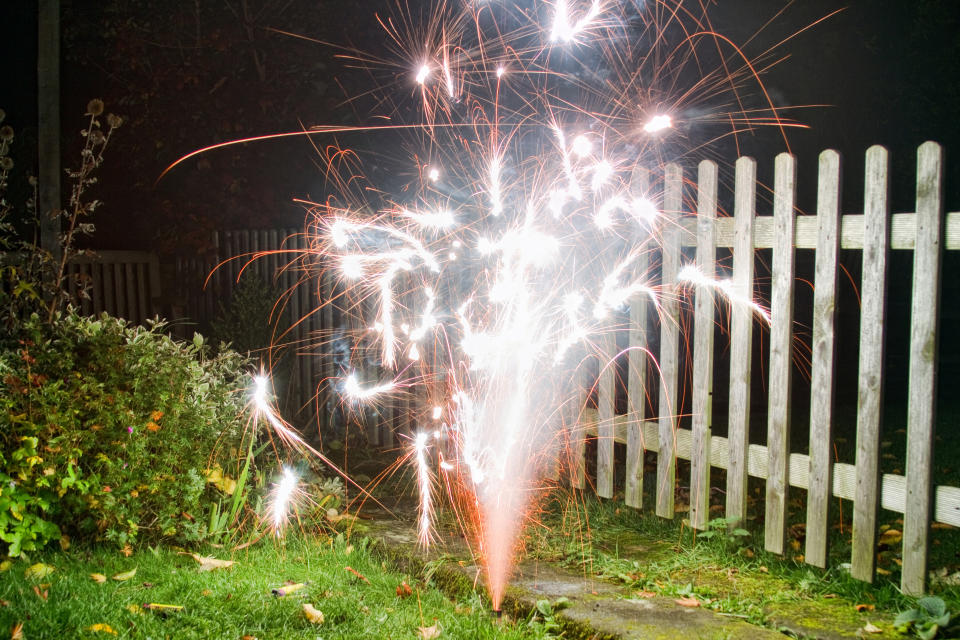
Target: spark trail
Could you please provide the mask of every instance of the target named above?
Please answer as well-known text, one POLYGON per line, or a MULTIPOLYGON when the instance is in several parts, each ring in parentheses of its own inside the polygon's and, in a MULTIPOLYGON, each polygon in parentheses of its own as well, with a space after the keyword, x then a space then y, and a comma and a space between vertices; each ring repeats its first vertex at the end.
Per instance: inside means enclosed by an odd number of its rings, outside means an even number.
MULTIPOLYGON (((751 59, 712 28, 703 4, 675 0, 465 0, 461 3, 438 2, 430 20, 420 26, 398 5, 399 19, 379 18, 392 53, 384 58, 355 51, 343 57, 385 81, 376 91, 390 107, 391 125, 357 127, 368 135, 405 133, 412 166, 394 172, 390 186, 356 187, 360 179, 337 177, 343 155, 335 152, 328 171, 338 196, 311 209, 305 266, 336 270, 340 289, 371 313, 359 319, 366 336, 379 342, 380 363, 393 377, 363 388, 351 372, 337 387, 350 402, 373 402, 409 391, 412 381, 423 381, 440 404, 410 444, 421 501, 419 524, 421 542, 429 542, 437 482, 457 485, 445 493, 465 501, 458 513, 476 514, 477 542, 494 608, 499 609, 523 524, 544 485, 544 470, 561 451, 561 409, 575 397, 578 372, 602 335, 622 328, 622 312, 631 299, 641 295, 657 309, 665 296, 681 296, 685 288, 710 287, 767 320, 765 309, 727 283, 685 268, 678 283, 658 281, 659 237, 676 211, 662 212, 662 193, 642 176, 661 173, 665 163, 694 160, 715 142, 771 125, 781 132, 797 124, 772 105, 756 69, 771 59, 751 59), (403 172, 415 177, 394 189, 403 172)), ((301 451, 314 452, 265 406, 262 412, 282 438, 301 451)))

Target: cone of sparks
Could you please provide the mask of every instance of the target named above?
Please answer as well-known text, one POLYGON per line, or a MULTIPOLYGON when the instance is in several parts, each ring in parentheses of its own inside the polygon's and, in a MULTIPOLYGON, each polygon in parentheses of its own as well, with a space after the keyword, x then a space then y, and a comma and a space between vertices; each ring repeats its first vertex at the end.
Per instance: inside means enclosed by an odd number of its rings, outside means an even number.
MULTIPOLYGON (((313 208, 305 263, 334 271, 340 288, 364 303, 363 339, 376 341, 386 379, 364 386, 352 372, 336 384, 346 402, 388 402, 423 383, 438 402, 432 417, 422 416, 409 444, 420 501, 418 520, 420 543, 430 543, 437 487, 446 482, 461 514, 469 514, 494 609, 499 609, 525 519, 546 485, 543 475, 562 450, 562 416, 578 396, 578 370, 593 352, 599 336, 624 328, 624 308, 640 295, 658 309, 663 297, 680 297, 685 288, 710 287, 733 304, 748 305, 760 320, 770 322, 765 309, 727 280, 708 278, 692 265, 682 269, 677 282, 659 282, 659 239, 665 223, 681 212, 663 216, 661 195, 647 180, 669 162, 689 160, 712 142, 763 125, 796 126, 768 101, 754 63, 711 27, 701 3, 689 6, 681 0, 566 0, 514 2, 465 0, 460 14, 441 2, 436 18, 419 30, 408 20, 380 20, 401 61, 354 54, 351 59, 375 73, 386 70, 402 81, 383 88, 396 112, 419 112, 418 121, 403 123, 419 148, 402 196, 386 196, 382 204, 351 200, 350 193, 313 208)), ((282 441, 306 455, 319 455, 266 403, 266 379, 257 379, 256 408, 282 441)), ((281 529, 297 479, 286 469, 273 497, 272 527, 281 529)))

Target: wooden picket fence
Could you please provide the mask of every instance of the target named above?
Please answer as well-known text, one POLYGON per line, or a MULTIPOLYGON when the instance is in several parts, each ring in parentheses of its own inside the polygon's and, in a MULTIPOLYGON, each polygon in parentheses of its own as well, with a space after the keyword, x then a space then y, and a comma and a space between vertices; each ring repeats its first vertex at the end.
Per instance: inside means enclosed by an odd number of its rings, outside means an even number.
MULTIPOLYGON (((624 356, 610 335, 605 339, 596 391, 597 408, 580 410, 577 434, 596 438, 596 491, 604 499, 614 496, 614 443, 626 444, 625 503, 641 507, 644 451, 656 452, 656 514, 666 518, 675 517, 676 459, 689 460, 689 522, 694 529, 705 529, 710 517, 710 467, 726 470, 725 518, 733 522, 746 518, 748 476, 765 480, 764 546, 779 555, 785 551, 789 487, 807 490, 804 561, 826 567, 830 496, 854 501, 851 575, 870 582, 875 572, 879 507, 903 514, 902 590, 910 595, 924 592, 931 522, 960 526, 960 487, 932 486, 939 306, 942 248, 960 250, 960 213, 944 214, 942 200, 943 153, 939 145, 928 141, 918 149, 916 213, 888 214, 888 151, 876 145, 866 152, 864 214, 840 215, 840 155, 830 150, 820 155, 816 215, 796 215, 796 159, 787 153, 776 157, 772 215, 757 215, 757 165, 752 158, 736 161, 733 217, 718 217, 718 165, 707 160, 698 167, 695 213, 685 208, 683 169, 668 164, 662 178, 663 204, 662 283, 675 283, 684 248, 695 247, 697 267, 707 276, 715 275, 718 248, 733 250, 732 285, 739 296, 752 297, 757 249, 772 249, 769 342, 765 360, 767 420, 766 446, 749 441, 753 335, 758 323, 747 304, 729 305, 729 388, 714 388, 714 326, 725 320, 714 289, 699 286, 694 293, 690 429, 679 428, 677 391, 680 381, 680 312, 676 296, 664 295, 659 314, 658 375, 648 375, 649 297, 637 296, 630 304, 629 348, 624 356), (914 251, 905 474, 879 474, 880 457, 887 264, 890 249, 914 251), (835 315, 840 248, 862 250, 861 319, 855 464, 832 462, 835 374, 835 315), (813 329, 809 369, 811 378, 809 455, 790 452, 792 359, 795 353, 793 308, 796 252, 815 250, 813 329), (729 396, 727 438, 711 436, 712 402, 721 392, 729 396), (627 381, 618 381, 613 363, 618 355, 629 358, 627 381), (627 413, 615 416, 617 389, 626 385, 627 413), (659 393, 656 415, 649 407, 659 393)), ((584 486, 584 439, 575 436, 570 479, 575 486, 584 486)), ((580 407, 586 407, 593 380, 585 380, 580 407)))
POLYGON ((161 282, 158 256, 154 253, 137 251, 107 251, 72 256, 66 270, 66 286, 72 303, 85 315, 97 315, 104 312, 138 323, 157 316, 161 311, 161 282))
POLYGON ((358 308, 363 302, 350 299, 332 273, 310 255, 310 241, 300 229, 214 231, 212 238, 213 251, 204 256, 177 257, 174 268, 178 305, 177 316, 185 333, 188 320, 204 328, 223 311, 241 277, 251 275, 259 278, 279 292, 276 311, 272 319, 274 334, 271 353, 259 354, 266 368, 283 358, 289 359, 289 368, 275 367, 274 385, 283 387, 280 399, 289 419, 302 429, 325 432, 361 429, 371 446, 395 447, 394 432, 410 433, 415 404, 414 398, 403 397, 386 407, 344 405, 338 388, 347 372, 343 361, 348 359, 363 383, 379 380, 382 373, 367 355, 372 346, 364 341, 358 308))

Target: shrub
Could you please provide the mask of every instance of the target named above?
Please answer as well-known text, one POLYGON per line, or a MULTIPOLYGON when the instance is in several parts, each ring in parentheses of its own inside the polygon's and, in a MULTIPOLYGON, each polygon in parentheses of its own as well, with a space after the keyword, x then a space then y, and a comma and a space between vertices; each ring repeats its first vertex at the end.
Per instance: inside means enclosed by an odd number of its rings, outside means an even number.
POLYGON ((244 396, 241 375, 245 359, 230 350, 211 357, 199 333, 191 343, 176 342, 164 334, 160 321, 145 328, 106 315, 87 319, 70 310, 48 323, 35 315, 22 324, 0 353, 0 538, 7 542, 10 556, 41 546, 64 533, 93 541, 112 541, 122 546, 133 540, 195 542, 205 537, 210 508, 220 490, 205 481, 205 470, 236 465, 242 454, 244 396))

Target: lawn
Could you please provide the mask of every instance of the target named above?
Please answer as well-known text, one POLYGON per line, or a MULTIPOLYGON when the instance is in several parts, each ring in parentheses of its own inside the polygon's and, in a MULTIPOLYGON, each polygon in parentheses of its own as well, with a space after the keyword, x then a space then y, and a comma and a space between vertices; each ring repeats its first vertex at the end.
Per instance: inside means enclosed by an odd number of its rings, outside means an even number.
POLYGON ((430 638, 545 638, 548 634, 539 622, 526 620, 499 623, 492 618, 480 595, 470 594, 460 601, 450 601, 437 589, 417 577, 396 572, 367 548, 366 539, 348 541, 339 535, 334 538, 297 536, 285 541, 267 541, 235 553, 209 548, 203 553, 235 564, 207 571, 192 555, 167 548, 144 548, 128 556, 115 550, 99 549, 40 554, 7 563, 0 577, 0 630, 14 630, 22 622, 23 638, 101 637, 106 638, 311 638, 382 638, 426 640, 430 638), (272 591, 294 582, 307 584, 282 598, 272 591), (38 562, 54 568, 48 575, 25 576, 38 562), (307 604, 322 613, 323 622, 313 622, 304 610, 307 604), (183 610, 153 609, 150 604, 176 605, 183 610))

